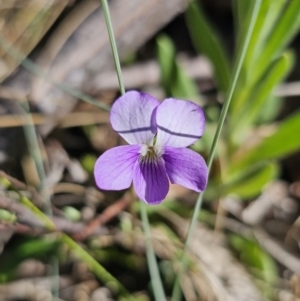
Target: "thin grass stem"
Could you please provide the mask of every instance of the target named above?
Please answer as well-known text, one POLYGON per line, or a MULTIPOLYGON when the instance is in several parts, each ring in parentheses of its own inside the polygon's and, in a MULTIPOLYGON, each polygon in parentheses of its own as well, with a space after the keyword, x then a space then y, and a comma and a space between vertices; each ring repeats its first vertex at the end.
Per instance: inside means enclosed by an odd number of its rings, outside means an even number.
POLYGON ((120 62, 119 58, 115 39, 114 35, 113 28, 110 16, 109 7, 107 1, 108 0, 99 0, 101 1, 105 19, 109 37, 112 51, 114 59, 116 71, 117 74, 120 91, 122 95, 125 94, 125 90, 123 80, 120 62))
MULTIPOLYGON (((226 96, 225 100, 214 137, 211 148, 208 160, 208 170, 210 174, 210 172, 216 151, 217 144, 219 139, 230 104, 242 66, 245 56, 250 40, 257 17, 261 4, 262 0, 256 0, 253 4, 249 26, 242 45, 238 54, 234 69, 233 76, 228 90, 226 96)), ((187 235, 186 240, 181 259, 179 268, 175 282, 172 294, 172 301, 180 301, 181 297, 180 277, 184 272, 186 265, 186 252, 188 249, 196 226, 199 213, 202 206, 204 193, 200 193, 197 200, 187 235)))
POLYGON ((153 248, 151 236, 151 230, 150 226, 147 212, 146 205, 143 201, 139 201, 141 202, 141 215, 145 237, 146 242, 147 258, 148 265, 150 274, 152 287, 155 300, 160 301, 166 301, 166 297, 164 291, 160 275, 158 267, 157 262, 153 248))
MULTIPOLYGON (((24 116, 25 122, 23 127, 28 148, 29 152, 35 163, 39 178, 40 182, 39 192, 40 192, 46 205, 45 207, 45 211, 48 216, 53 216, 53 211, 52 211, 50 195, 48 190, 45 170, 44 168, 43 161, 38 141, 38 139, 30 112, 29 104, 26 99, 24 103, 23 102, 24 116)), ((50 262, 51 268, 51 273, 53 277, 52 286, 52 295, 54 298, 58 298, 59 286, 59 263, 57 258, 53 257, 50 262)))

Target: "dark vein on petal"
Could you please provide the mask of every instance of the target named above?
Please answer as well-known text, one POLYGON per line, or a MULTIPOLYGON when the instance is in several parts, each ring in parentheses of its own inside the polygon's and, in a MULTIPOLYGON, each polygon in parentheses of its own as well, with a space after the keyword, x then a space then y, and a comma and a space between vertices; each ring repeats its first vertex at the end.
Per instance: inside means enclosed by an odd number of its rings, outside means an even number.
POLYGON ((202 137, 198 135, 185 134, 176 132, 175 132, 161 126, 157 125, 158 129, 159 129, 174 136, 184 137, 189 138, 193 138, 198 139, 202 137))

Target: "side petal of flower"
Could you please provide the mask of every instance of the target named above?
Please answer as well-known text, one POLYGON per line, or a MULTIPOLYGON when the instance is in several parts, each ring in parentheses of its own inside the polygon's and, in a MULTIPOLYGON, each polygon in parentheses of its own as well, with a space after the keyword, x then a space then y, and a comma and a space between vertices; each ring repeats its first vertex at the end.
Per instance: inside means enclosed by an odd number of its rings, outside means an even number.
POLYGON ((206 164, 203 158, 197 153, 190 149, 184 148, 175 148, 166 146, 164 149, 164 153, 163 157, 165 161, 166 170, 170 180, 174 184, 179 184, 185 187, 193 190, 199 192, 203 191, 206 187, 208 175, 208 169, 206 164))
POLYGON ((110 149, 100 156, 96 162, 94 170, 94 174, 96 183, 99 188, 105 190, 120 190, 128 188, 131 184, 133 177, 133 172, 134 164, 137 162, 141 145, 127 145, 125 146, 120 146, 110 149))
POLYGON ((133 91, 129 91, 124 95, 117 99, 113 105, 111 111, 110 119, 113 129, 119 133, 129 144, 149 144, 156 132, 155 111, 156 107, 161 103, 149 94, 133 91))
POLYGON ((169 180, 168 180, 164 163, 162 159, 159 159, 159 161, 151 162, 138 162, 135 164, 133 178, 133 184, 139 198, 149 204, 153 205, 161 203, 167 195, 169 188, 169 180))
POLYGON ((205 129, 205 117, 201 107, 190 101, 177 100, 173 98, 169 98, 164 100, 158 107, 156 112, 157 132, 157 138, 156 143, 159 145, 166 145, 174 147, 186 147, 192 144, 201 137, 205 129))

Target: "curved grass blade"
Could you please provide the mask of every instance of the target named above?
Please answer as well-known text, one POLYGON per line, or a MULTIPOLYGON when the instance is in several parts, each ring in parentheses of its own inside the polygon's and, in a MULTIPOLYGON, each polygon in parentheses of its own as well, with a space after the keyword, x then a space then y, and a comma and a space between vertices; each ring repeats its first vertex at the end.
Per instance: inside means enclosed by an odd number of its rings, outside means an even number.
POLYGON ((230 65, 229 60, 220 40, 212 26, 207 19, 202 10, 200 5, 199 5, 194 1, 190 2, 185 14, 186 18, 186 22, 193 42, 196 49, 199 53, 202 52, 210 59, 213 65, 215 76, 219 85, 221 89, 225 94, 229 86, 230 80, 230 65))
POLYGON ((161 82, 166 92, 166 94, 174 97, 180 99, 184 99, 195 100, 199 99, 199 94, 195 82, 187 76, 176 60, 175 49, 171 39, 165 35, 160 35, 157 39, 157 53, 161 74, 161 82))

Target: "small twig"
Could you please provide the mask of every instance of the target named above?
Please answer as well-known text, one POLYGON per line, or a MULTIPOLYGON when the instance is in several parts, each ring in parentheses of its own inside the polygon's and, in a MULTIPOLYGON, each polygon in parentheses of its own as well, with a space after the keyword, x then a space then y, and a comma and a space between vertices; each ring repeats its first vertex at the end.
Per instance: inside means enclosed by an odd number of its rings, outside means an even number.
POLYGON ((127 195, 126 195, 120 199, 107 208, 99 215, 88 224, 82 231, 77 234, 73 235, 73 238, 77 241, 81 241, 85 239, 89 236, 93 234, 101 225, 103 225, 113 218, 123 210, 131 203, 132 199, 127 195))
MULTIPOLYGON (((108 113, 99 111, 100 112, 74 112, 69 114, 65 116, 60 120, 56 120, 55 117, 42 114, 35 113, 31 114, 32 120, 32 125, 41 125, 56 121, 58 122, 58 128, 64 128, 75 127, 93 124, 104 123, 109 123, 109 117, 108 113)), ((26 123, 23 115, 2 115, 0 122, 0 128, 17 127, 24 126, 26 123)))

